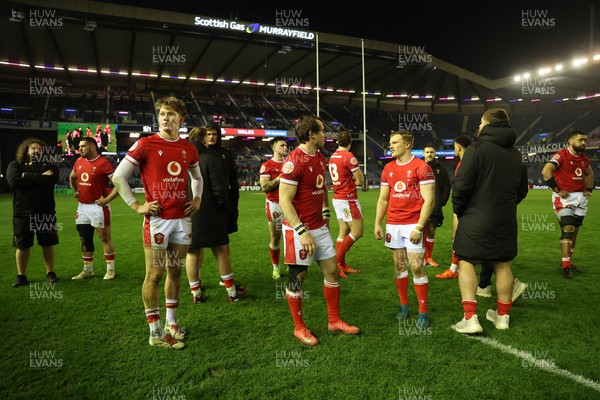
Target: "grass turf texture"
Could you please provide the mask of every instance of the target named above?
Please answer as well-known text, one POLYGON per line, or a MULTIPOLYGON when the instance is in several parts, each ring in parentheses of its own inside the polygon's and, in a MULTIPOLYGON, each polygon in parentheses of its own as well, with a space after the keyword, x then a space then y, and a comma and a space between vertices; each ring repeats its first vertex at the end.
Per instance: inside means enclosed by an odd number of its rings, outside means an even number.
MULTIPOLYGON (((1 319, 5 334, 1 343, 0 397, 13 399, 52 398, 147 399, 151 398, 206 399, 363 399, 453 398, 470 399, 526 398, 581 399, 599 398, 599 392, 575 381, 532 367, 531 363, 454 332, 449 326, 463 317, 457 280, 440 280, 433 277, 450 265, 452 206, 445 206, 445 224, 437 230, 434 258, 442 267, 427 267, 429 279, 429 308, 432 325, 426 332, 415 329, 417 305, 414 290, 409 286, 411 315, 404 325, 394 319, 398 303, 391 257, 383 242, 373 239, 373 226, 378 190, 359 193, 365 219, 365 234, 350 251, 346 261, 363 272, 341 281, 341 317, 363 329, 357 337, 328 332, 322 275, 314 263, 305 282, 304 314, 307 325, 321 343, 312 350, 293 337, 293 325, 284 293, 285 277, 279 281, 272 280, 263 194, 256 192, 241 192, 239 231, 230 237, 235 279, 249 289, 247 298, 230 305, 225 289, 220 286, 214 257, 207 251, 201 277, 211 300, 194 306, 188 287, 187 278, 183 278, 178 319, 188 330, 187 349, 176 351, 150 347, 141 296, 144 267, 140 218, 118 198, 113 203, 112 235, 116 249, 116 279, 103 282, 104 266, 100 240, 96 237, 95 276, 79 282, 70 279, 82 269, 80 244, 74 223, 76 201, 70 195, 56 195, 58 220, 62 226, 55 270, 61 280, 54 286, 47 285, 39 246, 33 247, 27 275, 33 286, 10 288, 16 272, 11 236, 12 195, 0 195, 0 256, 3 274, 0 283, 1 319)), ((485 318, 486 309, 495 307, 495 298, 479 298, 478 314, 486 337, 531 354, 542 361, 599 382, 598 353, 600 338, 596 331, 600 321, 597 311, 600 202, 593 197, 576 246, 574 263, 586 272, 568 281, 559 275, 559 227, 552 212, 549 191, 532 191, 518 208, 520 253, 513 263, 514 275, 531 286, 512 308, 510 330, 498 332, 485 318)), ((164 295, 161 287, 161 317, 165 319, 164 295)), ((332 235, 337 235, 337 222, 332 220, 332 235)))

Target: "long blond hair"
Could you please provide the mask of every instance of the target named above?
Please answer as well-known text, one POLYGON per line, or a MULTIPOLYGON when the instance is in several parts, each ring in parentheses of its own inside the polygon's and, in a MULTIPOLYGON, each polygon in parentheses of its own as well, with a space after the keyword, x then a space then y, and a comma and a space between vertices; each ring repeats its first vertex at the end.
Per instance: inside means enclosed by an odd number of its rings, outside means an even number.
POLYGON ((46 147, 46 143, 42 140, 34 137, 31 137, 24 140, 18 147, 16 151, 16 160, 20 162, 25 161, 29 159, 28 152, 29 147, 33 144, 38 144, 44 148, 46 147))
POLYGON ((198 142, 203 143, 205 138, 207 134, 207 128, 205 127, 195 127, 190 131, 189 136, 189 140, 193 142, 198 142))

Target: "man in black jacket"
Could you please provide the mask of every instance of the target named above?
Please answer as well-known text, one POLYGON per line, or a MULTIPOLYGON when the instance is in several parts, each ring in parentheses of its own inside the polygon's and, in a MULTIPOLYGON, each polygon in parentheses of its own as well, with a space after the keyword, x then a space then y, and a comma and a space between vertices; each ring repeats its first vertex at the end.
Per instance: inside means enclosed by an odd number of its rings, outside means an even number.
POLYGON ((460 167, 452 184, 452 195, 454 211, 459 220, 454 245, 455 253, 459 260, 459 282, 464 312, 463 319, 451 327, 459 333, 479 333, 483 331, 476 314, 477 310, 476 291, 478 281, 474 266, 486 262, 491 262, 496 276, 497 304, 499 309, 487 311, 486 318, 492 322, 497 329, 509 329, 509 314, 512 303, 513 276, 509 262, 517 256, 517 240, 518 228, 516 214, 517 205, 526 197, 528 189, 527 171, 523 165, 520 152, 513 146, 516 140, 516 133, 509 123, 507 111, 500 108, 491 108, 483 114, 477 135, 478 140, 466 149, 460 167))
MULTIPOLYGON (((231 263, 229 247, 230 219, 230 184, 226 177, 222 163, 224 159, 221 155, 226 153, 219 153, 207 147, 209 143, 209 129, 203 127, 191 129, 189 139, 198 149, 200 169, 204 180, 204 188, 199 212, 192 216, 192 242, 188 250, 186 261, 186 268, 191 292, 195 304, 204 302, 209 298, 202 290, 200 276, 200 269, 202 265, 204 256, 204 248, 210 248, 216 260, 222 282, 226 288, 230 302, 236 302, 246 295, 246 289, 235 282, 231 263)), ((218 134, 213 130, 213 135, 218 134)), ((237 184, 237 173, 235 178, 237 184)))
MULTIPOLYGON (((206 127, 207 131, 206 135, 208 148, 212 150, 215 155, 220 159, 223 172, 225 178, 228 182, 229 198, 229 207, 227 217, 227 233, 230 234, 238 231, 238 218, 239 212, 238 208, 239 198, 239 187, 237 167, 235 163, 235 156, 231 151, 222 147, 222 138, 221 129, 218 125, 210 124, 206 127)), ((226 246, 227 253, 230 254, 230 246, 228 242, 226 246)), ((220 286, 226 286, 221 277, 220 286)))
POLYGON ((239 189, 238 174, 234 156, 232 152, 222 146, 222 137, 220 127, 213 125, 209 125, 207 128, 208 147, 218 156, 221 162, 223 173, 229 184, 229 200, 228 225, 228 233, 230 234, 238 231, 238 217, 239 189))
POLYGON ((432 169, 435 176, 435 201, 433 210, 425 229, 425 253, 424 258, 425 264, 435 267, 439 267, 439 264, 433 260, 432 256, 434 245, 435 230, 443 224, 444 217, 442 208, 446 205, 450 195, 451 189, 451 183, 446 168, 442 166, 436 156, 435 148, 433 144, 427 144, 424 148, 424 159, 432 169))
POLYGON ((47 274, 47 280, 51 283, 56 283, 58 279, 54 271, 55 252, 54 246, 58 244, 57 224, 55 208, 54 187, 59 178, 59 171, 56 164, 58 158, 41 139, 33 138, 28 138, 19 145, 16 154, 16 159, 10 163, 7 169, 7 181, 14 192, 13 211, 13 245, 16 249, 16 259, 18 274, 12 286, 17 287, 28 284, 26 271, 30 255, 30 249, 34 243, 34 235, 41 247, 47 274))

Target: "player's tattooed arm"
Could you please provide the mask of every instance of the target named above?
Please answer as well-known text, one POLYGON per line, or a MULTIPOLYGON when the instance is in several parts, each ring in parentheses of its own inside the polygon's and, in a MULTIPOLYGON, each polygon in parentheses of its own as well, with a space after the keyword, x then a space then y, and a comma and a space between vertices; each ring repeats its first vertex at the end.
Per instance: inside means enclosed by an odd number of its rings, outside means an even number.
POLYGON ((272 180, 268 180, 270 179, 262 177, 260 179, 260 183, 261 189, 265 192, 269 192, 274 190, 278 188, 279 186, 280 181, 280 177, 279 176, 272 180))

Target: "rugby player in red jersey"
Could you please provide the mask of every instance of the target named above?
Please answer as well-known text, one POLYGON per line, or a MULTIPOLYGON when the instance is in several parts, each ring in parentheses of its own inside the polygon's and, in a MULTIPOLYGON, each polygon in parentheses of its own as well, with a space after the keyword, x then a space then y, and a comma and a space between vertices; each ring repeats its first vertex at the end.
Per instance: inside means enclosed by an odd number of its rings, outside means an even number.
POLYGON ((109 203, 119 195, 116 188, 111 189, 108 185, 116 169, 106 157, 99 155, 96 141, 90 137, 83 137, 79 144, 79 150, 80 156, 75 163, 70 175, 70 185, 76 198, 78 199, 78 207, 76 215, 76 225, 82 245, 83 270, 71 279, 76 280, 81 280, 94 275, 93 264, 95 246, 93 239, 95 228, 102 243, 106 265, 106 273, 103 279, 108 280, 115 278, 115 262, 114 245, 110 234, 111 212, 109 203))
POLYGON ((583 131, 572 131, 568 139, 568 147, 554 154, 553 158, 543 167, 542 174, 547 186, 553 191, 552 196, 553 208, 558 218, 561 229, 560 246, 562 255, 561 266, 562 275, 567 279, 572 279, 572 272, 583 273, 580 269, 574 267, 571 261, 579 229, 587 212, 588 200, 592 194, 594 186, 594 174, 589 162, 588 157, 584 154, 587 137, 583 131))
POLYGON ((308 267, 316 260, 324 276, 324 295, 327 304, 328 320, 328 330, 354 335, 359 333, 360 329, 347 323, 340 319, 339 301, 340 297, 340 277, 336 259, 336 253, 329 230, 329 219, 324 217, 330 214, 326 181, 327 160, 318 150, 324 146, 325 140, 324 128, 321 118, 314 116, 303 116, 298 121, 295 128, 296 136, 300 144, 296 149, 289 154, 284 163, 280 180, 279 198, 281 208, 284 214, 283 232, 284 242, 284 260, 289 269, 289 279, 286 290, 286 295, 294 324, 294 334, 301 342, 311 346, 318 344, 317 340, 305 325, 302 312, 302 284, 307 274, 308 267))
POLYGON ((425 270, 424 258, 425 246, 423 239, 423 230, 432 212, 435 199, 435 177, 431 168, 426 162, 414 156, 411 152, 414 141, 413 135, 407 131, 391 131, 389 146, 394 160, 386 164, 382 172, 380 194, 377 204, 374 233, 377 240, 385 239, 385 246, 390 248, 394 263, 396 284, 400 302, 396 317, 400 320, 406 320, 409 314, 408 295, 408 266, 412 270, 413 282, 419 305, 419 311, 416 326, 424 330, 430 326, 427 306, 428 298, 428 279, 425 270), (384 237, 381 224, 386 213, 386 232, 384 237))
POLYGON ((363 235, 364 227, 362 211, 357 192, 357 186, 364 185, 364 176, 359 166, 358 160, 350 150, 352 139, 350 133, 346 131, 340 131, 337 138, 338 148, 330 157, 328 166, 334 189, 333 204, 339 226, 339 231, 336 243, 337 262, 341 277, 346 277, 346 273, 360 273, 359 269, 354 269, 347 265, 345 256, 355 242, 363 235))
POLYGON ((283 216, 279 202, 279 185, 281 172, 284 161, 288 153, 288 147, 285 138, 277 137, 271 141, 271 147, 273 151, 273 157, 261 165, 260 172, 260 184, 261 188, 265 193, 266 200, 265 209, 268 222, 270 238, 269 249, 273 271, 272 274, 273 279, 281 279, 279 260, 280 258, 280 246, 283 216))
POLYGON ((432 257, 435 243, 435 233, 436 229, 442 226, 444 218, 443 208, 447 203, 451 190, 451 181, 445 168, 436 157, 436 151, 433 144, 429 143, 424 146, 423 155, 425 160, 433 170, 436 181, 436 186, 434 208, 425 229, 425 244, 426 248, 424 257, 426 266, 440 267, 438 263, 434 261, 432 257))
POLYGON ((183 348, 186 332, 177 324, 176 315, 179 299, 181 271, 185 269, 185 259, 191 239, 191 215, 199 210, 203 187, 203 181, 198 162, 198 152, 193 144, 179 137, 178 131, 186 115, 185 103, 181 100, 171 96, 158 100, 155 106, 158 114, 160 132, 137 141, 130 149, 114 173, 113 182, 126 203, 139 214, 144 215, 143 236, 146 270, 146 274, 142 289, 142 295, 150 331, 149 345, 177 349, 183 348), (145 191, 145 204, 138 203, 128 183, 128 178, 138 166, 145 191), (166 310, 166 322, 163 330, 160 320, 159 307, 159 285, 165 269, 167 273, 165 284, 166 310), (191 177, 192 199, 189 201, 188 186, 188 172, 191 177))

